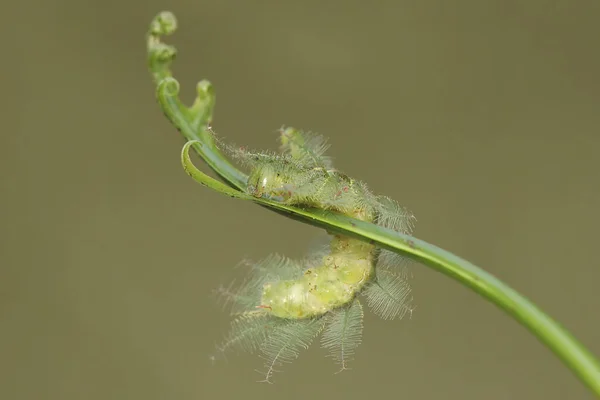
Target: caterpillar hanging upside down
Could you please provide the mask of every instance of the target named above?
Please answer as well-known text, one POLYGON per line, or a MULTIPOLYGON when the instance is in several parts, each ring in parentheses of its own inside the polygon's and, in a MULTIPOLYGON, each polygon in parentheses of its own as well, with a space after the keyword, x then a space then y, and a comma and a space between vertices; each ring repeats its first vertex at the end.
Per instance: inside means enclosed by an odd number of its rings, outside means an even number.
MULTIPOLYGON (((232 311, 235 316, 230 333, 218 348, 221 352, 237 347, 251 352, 260 351, 266 361, 265 381, 269 383, 276 366, 296 358, 300 349, 308 347, 312 339, 322 332, 322 345, 341 366, 342 370, 347 369, 347 364, 361 340, 363 310, 358 297, 363 297, 376 314, 385 319, 399 318, 412 311, 412 299, 405 259, 397 254, 376 247, 369 243, 340 235, 332 235, 328 246, 300 260, 294 260, 275 254, 257 263, 246 262, 250 272, 247 278, 240 286, 219 289, 220 294, 232 305, 232 311)), ((321 136, 303 133, 292 128, 281 128, 281 153, 261 153, 223 146, 228 153, 250 169, 247 185, 247 193, 256 197, 264 197, 289 205, 311 207, 334 211, 404 233, 411 233, 414 217, 390 198, 373 195, 364 183, 353 179, 333 168, 332 160, 324 154, 329 146, 321 136)))

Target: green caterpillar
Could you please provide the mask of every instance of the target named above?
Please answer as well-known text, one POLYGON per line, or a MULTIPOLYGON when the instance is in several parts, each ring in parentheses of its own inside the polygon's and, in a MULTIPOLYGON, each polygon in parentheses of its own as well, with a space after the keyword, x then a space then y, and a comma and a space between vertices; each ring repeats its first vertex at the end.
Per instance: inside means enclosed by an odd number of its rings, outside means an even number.
MULTIPOLYGON (((266 360, 265 381, 269 382, 276 366, 297 358, 299 349, 308 347, 312 339, 322 333, 322 343, 344 370, 361 338, 363 310, 358 297, 364 297, 373 311, 385 319, 399 318, 412 311, 410 289, 404 258, 388 251, 379 249, 372 244, 339 235, 332 235, 328 246, 314 252, 302 260, 294 260, 275 254, 257 263, 246 262, 249 272, 247 279, 237 287, 220 288, 218 292, 232 305, 232 312, 235 316, 230 333, 218 348, 221 353, 235 346, 251 352, 260 351, 266 360)), ((244 149, 223 146, 232 156, 250 168, 247 189, 248 194, 300 207, 315 207, 340 213, 405 233, 410 233, 414 217, 389 198, 373 195, 364 183, 352 179, 333 168, 331 159, 325 155, 328 145, 320 136, 303 133, 291 128, 280 129, 281 153, 250 152, 244 149)))

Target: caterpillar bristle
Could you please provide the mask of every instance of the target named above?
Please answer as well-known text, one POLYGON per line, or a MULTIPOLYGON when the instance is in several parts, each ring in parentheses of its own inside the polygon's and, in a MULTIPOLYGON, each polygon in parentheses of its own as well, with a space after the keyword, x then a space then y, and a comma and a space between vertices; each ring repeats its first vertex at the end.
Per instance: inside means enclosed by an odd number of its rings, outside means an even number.
POLYGON ((260 347, 261 357, 265 362, 266 369, 264 382, 272 383, 271 378, 274 373, 278 372, 276 368, 280 367, 295 360, 299 355, 300 351, 308 348, 314 338, 320 333, 323 328, 323 320, 316 318, 315 319, 293 320, 287 320, 283 322, 272 331, 260 347))
POLYGON ((255 353, 266 340, 270 330, 274 329, 280 322, 269 317, 266 313, 257 312, 253 313, 250 312, 239 315, 232 321, 230 331, 223 342, 217 346, 217 351, 222 355, 234 347, 245 352, 251 353, 255 353))
POLYGON ((321 338, 321 345, 324 349, 328 350, 329 354, 340 367, 339 372, 349 369, 348 364, 351 360, 354 354, 356 349, 360 344, 362 339, 363 319, 363 309, 361 304, 358 299, 354 299, 350 304, 332 311, 328 317, 327 324, 321 338))
POLYGON ((375 222, 379 225, 403 233, 410 234, 414 228, 415 216, 394 200, 385 196, 378 196, 376 202, 378 215, 375 222))
POLYGON ((327 142, 326 138, 320 135, 308 132, 302 132, 292 128, 285 128, 281 127, 280 132, 281 150, 290 155, 304 165, 311 167, 329 169, 333 168, 331 157, 324 155, 330 146, 327 142))
POLYGON ((375 279, 369 284, 365 288, 362 294, 366 299, 369 306, 375 314, 386 320, 397 319, 404 317, 407 313, 412 312, 412 302, 411 289, 406 279, 401 275, 386 269, 378 269, 375 279))

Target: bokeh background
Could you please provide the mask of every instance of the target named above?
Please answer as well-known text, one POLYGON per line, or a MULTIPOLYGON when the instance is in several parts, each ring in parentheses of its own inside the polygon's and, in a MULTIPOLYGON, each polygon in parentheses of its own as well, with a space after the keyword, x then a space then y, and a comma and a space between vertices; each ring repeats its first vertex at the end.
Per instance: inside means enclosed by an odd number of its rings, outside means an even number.
POLYGON ((238 276, 233 267, 244 257, 258 259, 274 251, 300 257, 320 232, 248 203, 228 199, 199 186, 185 175, 178 160, 183 140, 160 113, 146 68, 144 35, 151 18, 163 8, 176 12, 181 29, 170 40, 181 51, 174 67, 185 100, 192 101, 196 81, 208 77, 218 90, 214 129, 228 140, 258 148, 276 148, 276 129, 285 124, 330 136, 337 165, 350 175, 366 181, 377 192, 395 197, 418 217, 416 235, 479 264, 526 295, 569 328, 591 350, 600 355, 598 228, 600 221, 600 119, 599 5, 597 1, 214 1, 36 1, 6 4, 3 18, 2 87, 0 270, 0 397, 4 399, 344 399, 385 398, 422 399, 591 399, 591 394, 543 345, 497 308, 451 280, 418 264, 412 267, 416 310, 411 320, 386 322, 367 314, 363 341, 351 370, 334 376, 336 368, 316 345, 275 377, 276 385, 257 384, 261 360, 249 354, 232 355, 227 362, 211 362, 214 348, 228 328, 229 318, 210 291, 238 276))

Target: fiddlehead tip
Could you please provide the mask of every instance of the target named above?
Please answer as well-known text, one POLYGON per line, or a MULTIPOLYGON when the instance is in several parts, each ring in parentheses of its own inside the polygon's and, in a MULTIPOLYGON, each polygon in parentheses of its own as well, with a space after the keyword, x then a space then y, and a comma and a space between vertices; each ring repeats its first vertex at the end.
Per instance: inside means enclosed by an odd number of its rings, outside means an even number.
POLYGON ((190 108, 190 111, 193 115, 195 126, 200 127, 209 126, 212 122, 213 111, 215 103, 215 93, 213 85, 207 80, 202 80, 197 83, 196 90, 197 94, 193 104, 190 108))
POLYGON ((215 92, 212 84, 207 80, 202 80, 198 82, 197 87, 197 96, 202 100, 207 101, 209 100, 214 101, 215 96, 215 92))
POLYGON ((169 35, 175 32, 177 28, 177 20, 175 16, 172 12, 168 11, 160 11, 155 17, 152 21, 150 25, 150 34, 156 36, 169 35))
POLYGON ((162 79, 171 75, 169 68, 171 62, 175 59, 177 51, 174 46, 167 45, 161 41, 161 36, 173 34, 177 27, 177 22, 175 17, 171 12, 163 11, 158 14, 151 22, 147 36, 147 44, 148 66, 153 75, 155 82, 158 82, 162 79))
POLYGON ((159 82, 157 86, 157 93, 158 97, 174 97, 178 96, 180 89, 180 84, 175 78, 171 77, 166 77, 159 82))

